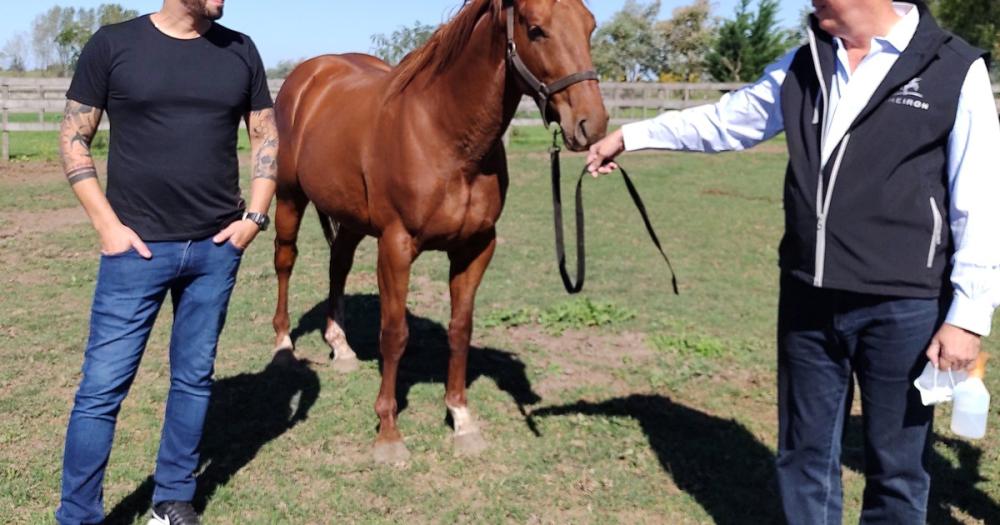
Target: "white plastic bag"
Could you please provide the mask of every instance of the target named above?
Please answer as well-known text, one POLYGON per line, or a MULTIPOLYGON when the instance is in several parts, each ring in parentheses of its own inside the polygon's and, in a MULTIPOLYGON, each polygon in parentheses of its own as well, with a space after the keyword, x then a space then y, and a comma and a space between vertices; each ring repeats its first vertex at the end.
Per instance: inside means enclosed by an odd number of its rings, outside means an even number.
POLYGON ((952 401, 955 386, 965 380, 968 376, 968 371, 941 371, 929 361, 920 376, 913 382, 920 394, 922 403, 926 406, 952 401))

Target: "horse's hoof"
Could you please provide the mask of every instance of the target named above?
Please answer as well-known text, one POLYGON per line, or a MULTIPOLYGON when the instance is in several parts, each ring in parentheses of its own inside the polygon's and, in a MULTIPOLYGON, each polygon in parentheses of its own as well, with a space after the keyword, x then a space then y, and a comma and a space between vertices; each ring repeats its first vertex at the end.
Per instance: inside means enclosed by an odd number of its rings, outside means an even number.
POLYGON ((483 452, 488 448, 488 444, 480 432, 476 431, 454 436, 454 454, 457 456, 477 456, 483 452))
POLYGON ((346 374, 354 372, 360 369, 360 362, 354 355, 349 357, 335 358, 333 361, 332 366, 333 370, 339 373, 346 374))
POLYGON ((288 368, 297 366, 301 363, 294 354, 294 352, 290 349, 280 349, 275 351, 271 363, 271 365, 288 368))
POLYGON ((411 455, 402 440, 390 442, 376 442, 374 446, 373 455, 375 462, 382 464, 397 465, 406 463, 411 455))

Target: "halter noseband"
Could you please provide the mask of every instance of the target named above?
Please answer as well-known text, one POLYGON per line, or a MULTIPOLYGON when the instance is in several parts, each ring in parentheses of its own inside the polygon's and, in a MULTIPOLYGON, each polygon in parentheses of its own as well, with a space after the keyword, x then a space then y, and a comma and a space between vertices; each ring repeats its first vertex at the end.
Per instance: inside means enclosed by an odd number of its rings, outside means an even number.
POLYGON ((512 67, 517 73, 522 82, 527 86, 530 95, 535 101, 539 108, 546 127, 550 125, 547 110, 549 106, 551 96, 581 82, 592 80, 596 81, 600 79, 595 69, 572 74, 550 84, 546 84, 539 79, 530 71, 517 52, 514 36, 514 9, 513 0, 505 7, 506 17, 507 45, 507 57, 508 67, 512 67))

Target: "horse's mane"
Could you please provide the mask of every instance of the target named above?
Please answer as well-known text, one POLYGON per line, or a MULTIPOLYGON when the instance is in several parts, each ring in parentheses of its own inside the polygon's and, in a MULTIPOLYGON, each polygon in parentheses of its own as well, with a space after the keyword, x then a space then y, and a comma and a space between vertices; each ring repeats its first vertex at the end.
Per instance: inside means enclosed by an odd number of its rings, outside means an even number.
POLYGON ((412 82, 417 74, 429 68, 433 68, 435 73, 440 73, 455 61, 468 42, 478 21, 486 14, 499 21, 503 7, 503 0, 466 0, 458 13, 450 21, 438 28, 424 45, 408 54, 394 70, 388 92, 390 96, 401 92, 412 82))

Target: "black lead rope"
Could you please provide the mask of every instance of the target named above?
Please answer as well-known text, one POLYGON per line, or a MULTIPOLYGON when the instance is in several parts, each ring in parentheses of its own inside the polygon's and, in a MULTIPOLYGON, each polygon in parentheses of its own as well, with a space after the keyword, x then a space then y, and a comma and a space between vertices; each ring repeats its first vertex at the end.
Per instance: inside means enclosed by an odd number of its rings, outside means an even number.
MULTIPOLYGON (((588 173, 587 166, 583 168, 577 180, 575 194, 576 250, 577 264, 575 284, 567 270, 562 209, 560 153, 561 149, 558 144, 559 130, 553 134, 553 144, 550 149, 551 171, 556 248, 556 252, 559 271, 565 288, 569 294, 579 293, 583 288, 585 277, 585 245, 584 212, 582 192, 582 182, 588 173)), ((619 169, 628 191, 643 221, 648 234, 670 270, 673 292, 679 296, 679 291, 675 272, 650 221, 646 208, 633 182, 625 170, 619 164, 619 169)))

